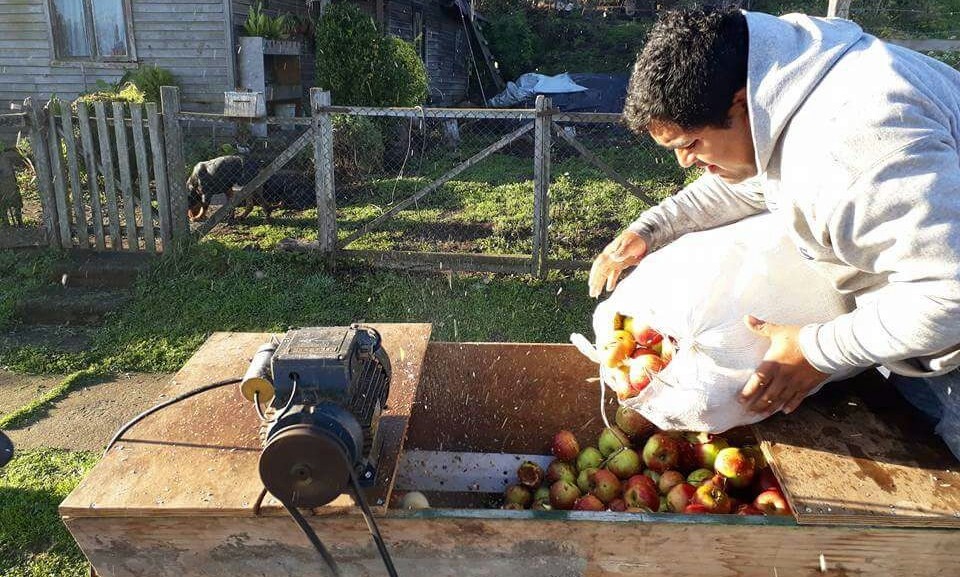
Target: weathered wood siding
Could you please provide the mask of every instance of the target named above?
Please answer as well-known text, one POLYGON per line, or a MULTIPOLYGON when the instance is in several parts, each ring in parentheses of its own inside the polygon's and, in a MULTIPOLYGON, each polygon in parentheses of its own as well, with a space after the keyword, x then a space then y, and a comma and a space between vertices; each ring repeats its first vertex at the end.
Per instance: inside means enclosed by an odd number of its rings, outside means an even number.
POLYGON ((415 6, 422 7, 427 46, 425 63, 429 81, 429 100, 431 104, 440 106, 456 104, 465 98, 467 88, 468 72, 467 63, 469 47, 469 39, 463 25, 455 11, 447 11, 440 7, 439 0, 431 0, 421 3, 415 3, 408 0, 396 0, 387 2, 386 9, 387 29, 390 33, 413 43, 413 15, 415 6))
MULTIPOLYGON (((184 107, 196 109, 221 109, 228 78, 223 0, 132 0, 133 35, 138 62, 157 65, 169 69, 181 82, 184 107)), ((29 95, 45 101, 52 93, 64 98, 72 98, 95 87, 97 80, 115 82, 127 71, 115 65, 108 67, 100 63, 80 62, 54 64, 54 51, 51 45, 46 0, 0 0, 0 110, 8 110, 12 102, 21 102, 29 95)))

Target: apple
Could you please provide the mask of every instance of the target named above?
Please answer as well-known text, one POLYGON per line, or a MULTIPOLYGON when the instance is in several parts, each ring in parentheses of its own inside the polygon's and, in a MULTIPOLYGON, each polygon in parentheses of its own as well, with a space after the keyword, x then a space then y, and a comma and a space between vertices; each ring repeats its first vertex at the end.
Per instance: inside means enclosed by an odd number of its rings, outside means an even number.
POLYGON ((760 493, 755 499, 753 505, 767 515, 791 515, 792 513, 788 503, 780 491, 776 489, 769 489, 760 493))
POLYGON ((553 508, 559 510, 569 510, 573 508, 575 502, 580 496, 580 491, 573 483, 566 480, 561 479, 552 484, 550 488, 550 503, 553 508))
POLYGON ((741 504, 736 510, 736 515, 763 515, 763 511, 751 504, 741 504))
POLYGON ((577 469, 580 471, 591 468, 599 468, 603 460, 604 456, 596 447, 587 447, 582 450, 576 460, 577 469))
POLYGON ((532 489, 539 487, 543 480, 544 476, 544 471, 538 464, 531 461, 526 461, 518 468, 517 475, 520 484, 532 489))
POLYGON ((642 474, 649 477, 653 480, 655 484, 658 484, 661 477, 661 474, 657 472, 650 469, 645 469, 642 474))
POLYGON ((724 477, 728 485, 734 488, 745 488, 749 486, 753 480, 756 471, 753 459, 740 449, 735 447, 727 447, 719 451, 716 456, 714 464, 714 468, 716 472, 724 477))
POLYGON ((520 505, 523 509, 530 504, 532 500, 532 493, 529 488, 522 485, 511 485, 505 489, 505 503, 508 504, 514 503, 520 505))
POLYGON ((742 449, 747 455, 753 459, 755 466, 757 470, 763 469, 769 466, 769 465, 761 449, 754 445, 745 445, 742 449))
POLYGON ((674 358, 676 351, 676 346, 671 337, 666 337, 660 342, 661 349, 660 354, 662 361, 663 359, 664 366, 668 365, 674 358))
POLYGON ((660 495, 660 505, 656 512, 669 512, 669 505, 667 499, 665 495, 660 495))
POLYGON ((659 509, 660 501, 660 497, 654 484, 650 482, 646 484, 642 483, 633 484, 623 493, 623 498, 628 507, 641 507, 646 508, 653 512, 659 509))
POLYGON ((603 457, 607 457, 624 447, 630 447, 630 443, 625 433, 616 427, 608 427, 603 430, 598 439, 598 448, 603 457))
POLYGON ((606 380, 606 384, 615 392, 620 400, 624 400, 630 397, 629 369, 625 365, 610 369, 610 378, 606 380))
POLYGON ((694 486, 688 483, 680 483, 672 488, 668 493, 666 497, 670 511, 678 513, 683 512, 686 507, 692 500, 697 490, 694 486))
POLYGON ((692 433, 688 435, 688 440, 693 444, 699 467, 709 469, 713 469, 716 456, 721 450, 730 446, 724 438, 707 433, 692 433))
POLYGON ((686 479, 684 475, 678 471, 672 470, 668 470, 661 474, 658 483, 658 488, 661 494, 666 495, 676 485, 686 482, 686 479))
POLYGON ((553 509, 548 496, 548 498, 544 499, 536 499, 530 508, 531 510, 544 511, 548 511, 553 509))
POLYGON ((549 500, 550 491, 548 486, 541 486, 534 491, 533 497, 534 501, 549 500))
POLYGON ((624 432, 631 440, 638 441, 651 434, 657 429, 653 424, 634 409, 622 405, 618 407, 615 417, 615 422, 618 428, 624 432))
POLYGON ((709 514, 711 511, 705 506, 701 504, 697 503, 690 503, 684 508, 683 513, 686 514, 709 514))
POLYGON ((767 467, 761 469, 755 477, 755 484, 758 490, 757 493, 772 489, 782 490, 780 484, 773 472, 771 468, 767 467))
POLYGON ((582 493, 587 493, 590 489, 590 483, 589 479, 591 474, 595 472, 600 469, 594 467, 581 470, 577 478, 576 484, 582 493))
POLYGON ((629 325, 624 321, 624 330, 630 330, 637 344, 643 347, 649 348, 661 342, 663 338, 661 334, 648 325, 631 318, 629 325))
POLYGON ((599 469, 588 475, 589 481, 589 492, 596 496, 602 503, 608 503, 619 496, 621 491, 621 484, 619 479, 613 472, 603 469, 599 469))
POLYGON ((641 468, 640 456, 637 452, 629 448, 624 448, 612 455, 606 462, 606 468, 612 472, 620 479, 626 479, 638 473, 641 468))
POLYGON ((577 472, 573 464, 562 461, 556 458, 548 467, 546 473, 546 481, 551 484, 559 480, 565 480, 571 483, 576 482, 577 472))
POLYGON ((643 474, 638 474, 632 476, 625 480, 622 484, 622 491, 626 491, 632 486, 636 484, 640 484, 647 485, 652 484, 655 488, 656 482, 651 479, 647 476, 643 474))
POLYGON ((573 510, 590 511, 603 511, 606 507, 602 501, 594 495, 588 494, 577 499, 574 503, 573 510))
POLYGON ((643 461, 648 468, 661 473, 667 470, 676 468, 679 461, 680 453, 680 446, 676 439, 668 435, 661 433, 656 433, 649 438, 643 449, 643 461))
POLYGON ((663 362, 658 355, 644 349, 640 349, 636 355, 630 358, 627 362, 629 369, 628 378, 630 385, 630 393, 632 397, 638 394, 649 385, 654 374, 658 373, 663 367, 663 362))
POLYGON ((701 468, 693 471, 687 476, 687 482, 697 487, 708 481, 714 476, 713 470, 701 468))
POLYGON ((696 455, 693 444, 690 443, 686 438, 681 436, 682 437, 675 437, 680 448, 680 456, 677 470, 686 474, 698 468, 699 468, 699 461, 696 455))
POLYGON ((707 508, 708 512, 721 514, 730 513, 731 509, 731 504, 728 496, 721 487, 711 482, 707 482, 698 487, 693 498, 693 502, 700 504, 707 508))
POLYGON ((552 444, 552 454, 559 460, 571 463, 575 461, 580 452, 580 446, 574 434, 568 430, 560 430, 554 437, 552 444))
POLYGON ((608 504, 609 510, 617 512, 623 512, 627 510, 627 506, 625 501, 621 498, 617 498, 613 500, 608 504))
POLYGON ((633 336, 629 331, 621 330, 615 330, 608 341, 601 347, 599 352, 601 360, 606 368, 614 368, 621 364, 633 352, 636 347, 636 342, 633 336))

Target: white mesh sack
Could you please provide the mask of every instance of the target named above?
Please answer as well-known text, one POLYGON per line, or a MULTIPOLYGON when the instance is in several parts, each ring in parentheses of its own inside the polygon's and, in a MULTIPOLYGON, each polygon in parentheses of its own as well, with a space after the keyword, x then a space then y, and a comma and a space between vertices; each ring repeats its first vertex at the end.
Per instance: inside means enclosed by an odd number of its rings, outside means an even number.
MULTIPOLYGON (((737 397, 766 352, 770 341, 751 332, 742 321, 747 313, 774 323, 799 325, 827 321, 850 310, 851 303, 806 263, 773 214, 762 214, 726 226, 687 235, 646 257, 617 287, 611 296, 597 307, 592 320, 598 346, 608 341, 613 331, 613 317, 618 312, 677 340, 678 346, 672 361, 637 396, 621 401, 664 430, 685 430, 717 433, 761 420, 767 416, 750 412, 738 402, 737 397)), ((595 351, 584 350, 585 339, 575 334, 571 339, 596 361, 595 351)), ((849 377, 853 372, 833 376, 831 381, 849 377)))

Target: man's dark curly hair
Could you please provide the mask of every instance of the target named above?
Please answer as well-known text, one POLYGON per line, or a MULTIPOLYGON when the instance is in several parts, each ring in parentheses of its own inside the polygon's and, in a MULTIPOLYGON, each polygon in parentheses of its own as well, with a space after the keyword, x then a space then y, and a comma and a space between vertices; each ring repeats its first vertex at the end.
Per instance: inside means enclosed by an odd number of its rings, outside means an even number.
POLYGON ((727 127, 728 112, 736 92, 747 84, 748 34, 746 20, 742 12, 736 9, 707 7, 701 9, 666 12, 652 28, 647 42, 637 60, 630 81, 623 115, 629 128, 638 133, 646 131, 650 122, 654 120, 673 122, 686 130, 707 127, 727 127))

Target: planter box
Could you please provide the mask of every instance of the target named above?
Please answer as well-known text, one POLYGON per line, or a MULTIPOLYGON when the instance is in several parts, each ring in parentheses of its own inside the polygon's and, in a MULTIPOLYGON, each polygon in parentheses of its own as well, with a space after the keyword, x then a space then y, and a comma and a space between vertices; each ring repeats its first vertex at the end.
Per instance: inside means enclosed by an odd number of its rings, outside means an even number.
POLYGON ((225 100, 224 111, 224 116, 247 118, 260 118, 266 116, 266 104, 263 92, 228 92, 224 93, 225 100))

